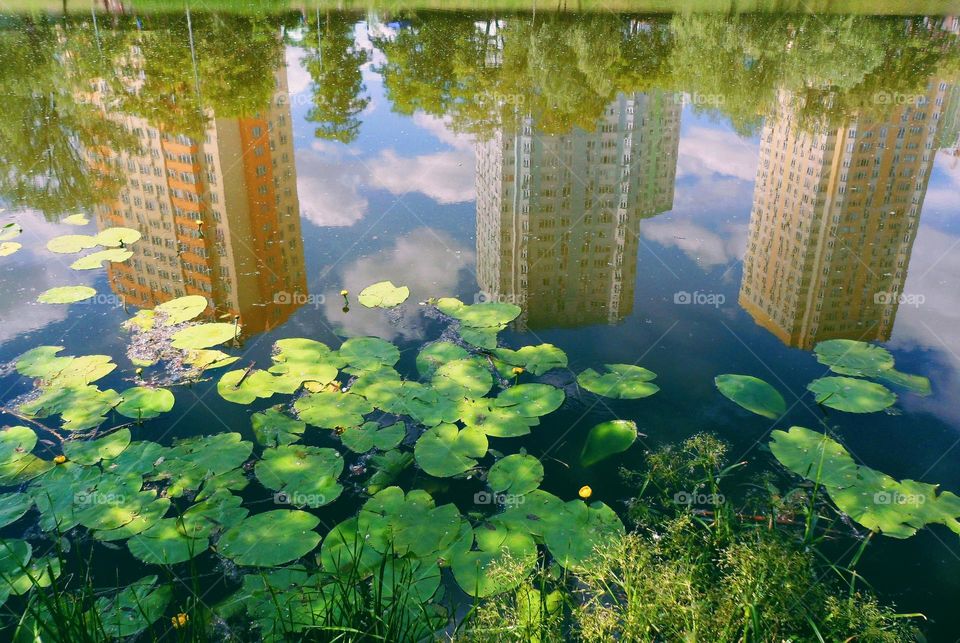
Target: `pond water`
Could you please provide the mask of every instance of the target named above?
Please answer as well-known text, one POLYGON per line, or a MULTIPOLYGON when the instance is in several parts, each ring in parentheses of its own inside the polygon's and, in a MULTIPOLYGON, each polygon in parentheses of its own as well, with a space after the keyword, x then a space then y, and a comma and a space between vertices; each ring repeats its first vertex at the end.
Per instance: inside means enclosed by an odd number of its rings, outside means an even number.
MULTIPOLYGON (((169 445, 179 438, 233 431, 252 441, 251 415, 284 400, 231 404, 216 392, 221 372, 254 364, 267 369, 275 341, 304 336, 337 348, 346 337, 379 336, 400 348, 399 372, 412 374, 421 345, 452 334, 430 298, 517 304, 523 311, 499 336, 503 346, 551 343, 567 352, 568 366, 535 379, 564 388, 568 399, 526 437, 490 440, 490 447, 509 454, 524 448, 546 468, 542 487, 567 501, 589 484, 594 498, 620 510, 628 496, 616 468, 642 465, 642 452, 710 430, 731 444, 731 461, 746 461, 744 477, 780 468, 767 446, 771 429, 829 424, 859 464, 960 492, 960 61, 957 19, 938 16, 576 14, 475 12, 357 13, 293 11, 275 14, 184 12, 0 15, 0 223, 22 226, 19 250, 0 258, 0 364, 1 404, 13 412, 35 389, 12 365, 18 356, 39 345, 64 346, 63 355, 108 355, 119 365, 96 385, 121 392, 140 380, 170 384, 177 375, 131 362, 131 333, 120 326, 136 312, 184 295, 203 295, 213 306, 207 320, 241 325, 239 345, 219 347, 240 361, 189 386, 176 384, 174 410, 132 428, 134 438, 169 445), (828 338, 883 344, 902 371, 930 378, 930 396, 892 387, 899 399, 886 412, 855 414, 820 408, 805 385, 829 373, 812 348, 828 338), (126 260, 83 272, 69 266, 80 255, 52 253, 46 243, 64 234, 92 235, 118 225, 142 232, 126 260), (639 400, 605 399, 577 389, 576 373, 608 363, 638 364, 657 374, 658 394, 639 400), (734 406, 713 385, 722 372, 762 377, 782 392, 789 410, 773 421, 734 406), (634 446, 598 467, 577 462, 590 427, 613 418, 634 420, 641 435, 634 446), (409 300, 395 309, 365 308, 355 298, 365 286, 385 280, 410 288, 409 300), (97 296, 74 304, 36 304, 39 294, 64 284, 92 286, 97 296)), ((905 540, 875 537, 860 569, 884 599, 928 616, 930 640, 951 640, 960 629, 960 543, 949 529, 936 524, 905 540)), ((475 512, 476 480, 436 479, 413 467, 403 482, 475 512)), ((322 535, 364 503, 363 476, 346 468, 338 501, 314 510, 322 535)), ((97 551, 96 573, 110 580, 156 573, 122 548, 97 551)), ((270 492, 254 483, 241 493, 252 512, 276 509, 270 492)), ((337 446, 330 432, 307 429, 307 444, 337 446)), ((33 515, 4 529, 10 538, 29 532, 33 515)), ((60 447, 43 432, 38 455, 49 459, 60 447)), ((104 428, 129 421, 112 412, 104 428)), ((3 425, 23 425, 22 418, 4 414, 3 425)), ((359 459, 341 448, 349 466, 359 459)))

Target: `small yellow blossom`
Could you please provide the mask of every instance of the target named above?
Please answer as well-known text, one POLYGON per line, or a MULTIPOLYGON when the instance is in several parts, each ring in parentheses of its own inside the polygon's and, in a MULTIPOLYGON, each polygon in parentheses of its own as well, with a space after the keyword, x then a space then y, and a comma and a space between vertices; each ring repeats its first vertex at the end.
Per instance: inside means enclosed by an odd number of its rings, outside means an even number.
POLYGON ((523 373, 524 372, 524 368, 520 367, 514 367, 512 370, 513 375, 519 375, 523 373))
POLYGON ((53 458, 53 461, 57 464, 62 464, 66 462, 67 460, 66 456, 62 455, 58 455, 53 458))
POLYGON ((171 618, 172 626, 173 624, 174 629, 180 629, 186 626, 189 620, 189 616, 184 613, 178 613, 177 615, 171 618))
POLYGON ((340 291, 341 296, 347 297, 349 293, 348 290, 345 289, 340 291))
POLYGON ((578 494, 580 498, 585 500, 591 497, 592 493, 592 490, 590 486, 584 485, 579 490, 578 494))

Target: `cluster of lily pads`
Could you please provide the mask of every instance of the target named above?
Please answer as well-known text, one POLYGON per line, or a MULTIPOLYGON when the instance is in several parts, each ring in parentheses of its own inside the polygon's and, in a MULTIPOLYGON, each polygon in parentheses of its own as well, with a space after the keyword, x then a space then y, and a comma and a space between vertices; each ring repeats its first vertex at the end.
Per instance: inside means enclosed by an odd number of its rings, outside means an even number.
MULTIPOLYGON (((176 565, 208 552, 246 568, 276 568, 268 574, 251 573, 224 606, 225 611, 241 609, 266 633, 275 626, 276 612, 263 609, 264 597, 287 604, 304 627, 315 621, 330 591, 330 578, 347 570, 359 578, 384 583, 382 571, 411 578, 417 602, 428 601, 439 589, 444 567, 465 593, 480 597, 511 589, 513 585, 487 571, 506 557, 530 570, 544 553, 569 570, 586 565, 595 548, 625 531, 616 513, 603 502, 566 501, 539 488, 545 474, 541 461, 523 451, 505 456, 490 450, 488 439, 524 436, 565 402, 565 390, 540 381, 522 381, 567 366, 567 354, 551 343, 512 349, 497 346, 497 333, 520 314, 519 307, 501 303, 466 304, 451 298, 430 302, 458 322, 461 341, 438 341, 425 345, 416 357, 416 376, 406 377, 395 369, 401 355, 396 345, 376 337, 347 338, 336 350, 307 337, 277 340, 268 367, 227 370, 215 385, 223 399, 240 405, 268 399, 274 404, 251 414, 251 428, 260 448, 233 432, 178 440, 169 446, 132 438, 131 427, 172 410, 175 396, 169 389, 148 384, 142 372, 177 354, 206 373, 237 360, 218 348, 236 338, 240 325, 197 320, 208 312, 205 298, 188 295, 137 313, 124 324, 133 337, 157 332, 157 354, 137 360, 139 384, 119 393, 95 384, 117 368, 109 355, 65 356, 60 346, 39 346, 16 359, 17 372, 34 380, 36 392, 15 411, 40 427, 40 420, 60 415, 63 452, 48 460, 37 452, 37 432, 28 425, 0 430, 0 484, 19 488, 0 497, 0 526, 12 524, 36 507, 40 530, 59 535, 81 526, 99 543, 125 543, 131 555, 147 564, 176 565), (394 483, 415 463, 429 477, 481 479, 496 498, 510 498, 494 516, 463 514, 454 504, 438 504, 424 488, 405 491, 394 483), (338 524, 321 539, 317 510, 342 496, 346 453, 372 471, 364 486, 369 497, 356 516, 338 524), (238 494, 255 480, 285 507, 251 515, 238 494), (301 444, 309 429, 333 445, 328 447, 301 444), (100 430, 113 411, 133 422, 100 430), (313 587, 317 603, 305 608, 302 593, 313 587), (320 545, 314 564, 305 558, 320 545)), ((577 378, 583 390, 613 398, 638 399, 655 393, 654 374, 638 365, 607 364, 603 376, 588 368, 577 378)), ((581 461, 587 467, 630 447, 638 436, 634 421, 616 420, 593 427, 585 441, 581 461)), ((26 540, 5 540, 12 553, 0 565, 8 594, 29 591, 28 569, 57 571, 50 556, 33 556, 26 540)), ((157 607, 123 630, 125 635, 144 628, 162 613, 169 596, 150 576, 127 590, 148 595, 157 607)), ((390 307, 404 301, 409 293, 390 284, 365 291, 365 306, 390 307)), ((123 593, 110 599, 113 607, 132 598, 123 593)))

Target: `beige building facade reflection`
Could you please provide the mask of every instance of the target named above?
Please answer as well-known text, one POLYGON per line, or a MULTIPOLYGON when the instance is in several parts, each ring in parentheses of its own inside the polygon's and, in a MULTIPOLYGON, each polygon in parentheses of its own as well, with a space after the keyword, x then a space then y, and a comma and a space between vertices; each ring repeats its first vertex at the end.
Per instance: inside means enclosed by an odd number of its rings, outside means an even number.
POLYGON ((763 128, 739 303, 755 320, 789 346, 810 349, 819 341, 838 338, 885 342, 890 336, 900 303, 904 301, 903 287, 942 126, 954 87, 951 82, 932 80, 923 94, 899 102, 881 122, 855 115, 838 126, 810 132, 797 126, 787 95, 781 97, 779 112, 763 128))
POLYGON ((488 140, 478 144, 476 173, 478 282, 486 299, 514 302, 524 310, 517 323, 526 328, 567 327, 618 322, 632 312, 641 220, 672 209, 682 100, 670 92, 620 94, 607 108, 594 131, 576 130, 560 136, 541 135, 533 118, 527 118, 514 136, 498 131, 488 140))
MULTIPOLYGON (((283 323, 306 297, 306 282, 286 69, 283 65, 274 72, 275 92, 263 111, 250 117, 221 118, 210 112, 202 139, 172 134, 139 116, 105 112, 106 117, 123 124, 139 141, 139 151, 89 150, 90 165, 106 170, 111 166, 124 176, 124 183, 115 201, 101 204, 96 211, 98 227, 123 226, 139 230, 144 238, 129 248, 135 254, 127 262, 107 264, 111 289, 129 305, 146 309, 183 295, 202 295, 210 301, 217 316, 239 316, 246 332, 262 332, 283 323)), ((95 93, 92 99, 102 107, 109 104, 108 97, 95 93)))

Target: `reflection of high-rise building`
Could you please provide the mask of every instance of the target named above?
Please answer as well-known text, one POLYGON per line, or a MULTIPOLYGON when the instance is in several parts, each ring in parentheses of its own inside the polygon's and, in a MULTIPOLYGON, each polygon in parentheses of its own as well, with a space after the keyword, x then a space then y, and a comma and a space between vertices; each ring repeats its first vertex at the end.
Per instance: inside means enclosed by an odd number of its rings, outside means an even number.
POLYGON ((672 209, 678 146, 681 103, 673 94, 655 92, 620 95, 607 107, 594 132, 577 129, 563 136, 540 135, 529 117, 515 136, 505 136, 501 131, 478 146, 476 175, 478 280, 482 289, 492 298, 512 301, 524 308, 520 323, 532 328, 618 322, 632 311, 640 219, 672 209))
MULTIPOLYGON (((125 182, 116 201, 102 204, 97 209, 98 226, 125 226, 140 230, 144 238, 130 248, 135 254, 126 262, 108 264, 111 288, 129 304, 147 308, 182 295, 203 295, 211 301, 218 315, 239 315, 246 331, 261 332, 284 322, 307 293, 295 170, 291 120, 285 66, 275 72, 276 89, 268 107, 251 117, 221 118, 211 113, 202 139, 167 133, 143 117, 104 110, 107 117, 123 124, 139 141, 140 151, 117 153, 111 150, 90 150, 92 166, 112 165, 123 173, 125 182)), ((109 104, 102 95, 93 98, 101 106, 109 104)))
POLYGON ((794 121, 788 97, 783 95, 777 116, 766 123, 763 132, 739 303, 754 319, 788 345, 808 349, 821 340, 837 338, 880 341, 889 339, 898 307, 940 133, 943 104, 953 89, 950 83, 931 81, 926 94, 898 99, 889 116, 880 122, 855 114, 838 127, 803 132, 794 121))

